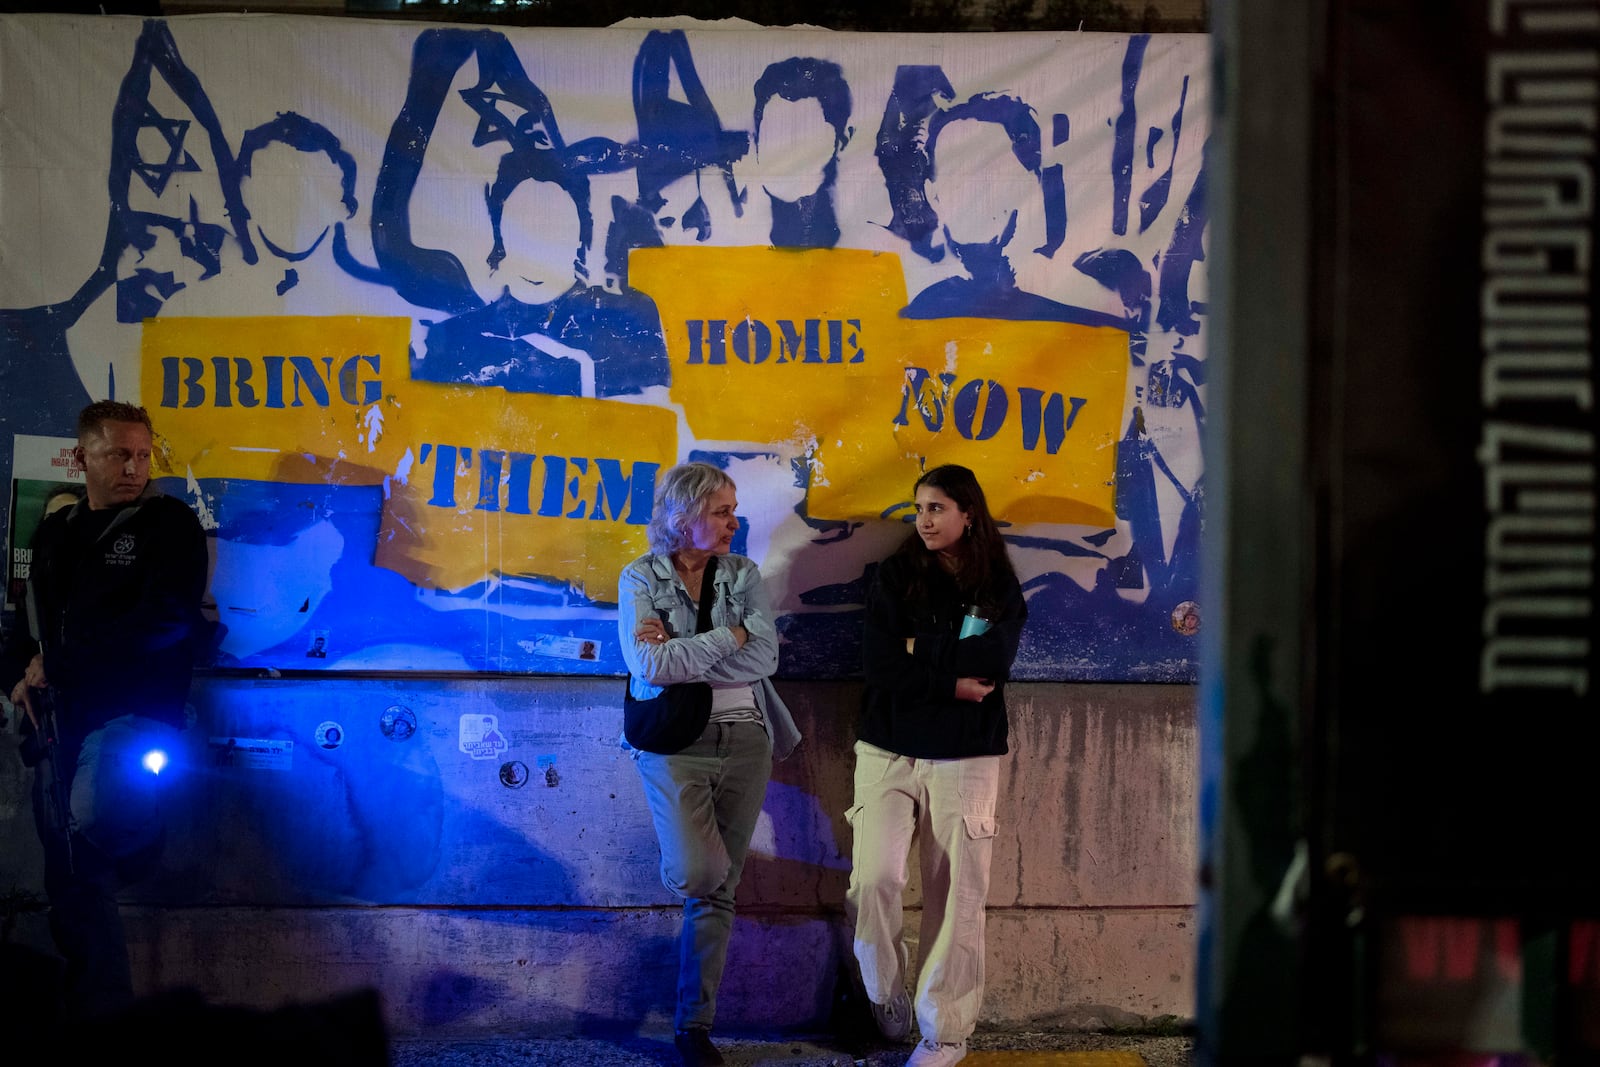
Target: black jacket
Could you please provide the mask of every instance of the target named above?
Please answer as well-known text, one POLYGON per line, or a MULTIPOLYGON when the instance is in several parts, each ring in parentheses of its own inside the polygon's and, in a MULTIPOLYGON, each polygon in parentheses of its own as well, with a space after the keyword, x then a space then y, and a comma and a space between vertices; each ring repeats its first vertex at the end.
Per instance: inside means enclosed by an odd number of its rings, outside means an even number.
POLYGON ((43 643, 45 673, 56 697, 60 729, 79 738, 121 714, 138 714, 184 727, 186 702, 196 656, 207 628, 200 609, 209 569, 206 536, 193 512, 180 500, 155 493, 118 508, 95 511, 82 502, 46 517, 35 532, 29 593, 37 613, 38 632, 33 632, 25 610, 6 646, 0 683, 8 694, 43 643))
POLYGON ((1004 691, 1028 610, 1014 575, 987 598, 996 602, 993 621, 985 634, 961 639, 957 638, 966 606, 955 580, 940 567, 929 568, 926 604, 908 603, 912 564, 907 558, 895 554, 878 567, 867 596, 863 649, 866 686, 858 726, 858 738, 880 748, 915 758, 956 758, 1007 753, 1008 725, 1004 691), (958 677, 993 679, 997 687, 979 704, 953 697, 958 677), (906 653, 905 638, 915 637, 913 653, 906 653))

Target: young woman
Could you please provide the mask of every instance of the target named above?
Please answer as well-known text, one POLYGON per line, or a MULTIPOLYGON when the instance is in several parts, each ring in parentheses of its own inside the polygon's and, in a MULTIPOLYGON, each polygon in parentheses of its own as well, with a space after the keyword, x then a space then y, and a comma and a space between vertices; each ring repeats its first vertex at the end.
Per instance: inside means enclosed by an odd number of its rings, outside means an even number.
POLYGON ((778 641, 773 617, 756 563, 729 551, 739 527, 735 484, 724 471, 703 462, 670 468, 658 481, 649 533, 652 551, 626 567, 619 582, 619 636, 635 699, 650 699, 670 684, 700 681, 712 686, 711 713, 703 733, 684 748, 669 754, 635 750, 635 757, 661 850, 661 877, 666 887, 684 900, 674 1041, 685 1067, 723 1064, 723 1058, 708 1037, 734 919, 734 896, 775 757, 785 758, 801 739, 791 717, 769 680, 778 663, 778 641), (696 634, 697 616, 709 560, 715 557, 710 628, 696 634))
POLYGON ((1007 751, 1008 726, 1004 690, 1027 611, 1008 553, 972 470, 949 464, 928 471, 915 483, 915 530, 879 568, 867 594, 864 652, 865 688, 855 749, 854 805, 846 815, 854 833, 853 866, 847 898, 860 974, 879 1027, 890 1040, 903 1040, 910 1032, 912 1005, 906 991, 907 951, 901 939, 903 893, 910 845, 919 840, 924 901, 915 1010, 922 1037, 907 1067, 947 1067, 963 1058, 981 1006, 984 977, 984 908, 989 882, 1000 759, 1007 751))

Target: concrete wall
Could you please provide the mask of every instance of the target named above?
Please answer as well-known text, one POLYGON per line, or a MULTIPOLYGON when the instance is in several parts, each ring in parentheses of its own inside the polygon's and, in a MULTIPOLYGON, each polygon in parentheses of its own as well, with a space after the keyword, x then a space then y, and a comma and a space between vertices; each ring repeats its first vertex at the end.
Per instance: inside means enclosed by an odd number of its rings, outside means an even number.
MULTIPOLYGON (((185 775, 162 873, 123 897, 137 985, 144 991, 192 985, 213 1001, 265 1008, 375 985, 395 1034, 552 1033, 670 1018, 678 911, 657 878, 658 852, 630 757, 618 747, 620 679, 275 679, 199 678, 185 775), (462 718, 473 728, 495 715, 505 750, 479 760, 462 751, 462 718), (227 763, 223 739, 293 741, 292 752, 227 763), (390 708, 410 709, 415 733, 383 729, 390 708), (501 766, 516 760, 528 769, 524 785, 505 785, 501 766), (337 723, 339 744, 328 748, 328 723, 337 723)), ((987 1025, 1079 1025, 1194 1014, 1196 778, 1195 690, 1187 686, 1017 684, 1012 691, 1012 752, 1004 767, 989 913, 987 1025)), ((780 682, 808 740, 776 769, 739 896, 739 918, 719 1008, 719 1026, 825 1027, 849 948, 841 911, 847 880, 855 683, 780 682)), ((26 801, 27 773, 10 757, 0 761, 0 887, 38 892, 38 854, 26 801)), ((40 913, 14 915, 14 940, 49 944, 40 913)), ((907 925, 915 954, 918 889, 913 875, 907 925)))

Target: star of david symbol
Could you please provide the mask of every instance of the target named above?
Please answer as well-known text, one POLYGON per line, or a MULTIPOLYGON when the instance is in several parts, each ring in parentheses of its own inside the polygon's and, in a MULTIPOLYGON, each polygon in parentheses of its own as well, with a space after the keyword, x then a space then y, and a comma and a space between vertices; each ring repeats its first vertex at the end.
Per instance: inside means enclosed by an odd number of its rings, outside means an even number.
POLYGON ((465 103, 480 117, 473 139, 473 146, 478 147, 497 141, 505 141, 514 145, 519 142, 531 142, 531 148, 553 148, 551 136, 532 111, 498 89, 498 82, 480 88, 460 90, 460 94, 465 103))
POLYGON ((198 172, 201 168, 191 155, 183 150, 183 143, 191 122, 186 119, 167 119, 146 102, 138 121, 137 132, 152 128, 158 132, 168 147, 166 159, 160 162, 151 162, 141 157, 133 169, 156 196, 161 196, 173 174, 180 172, 198 172))

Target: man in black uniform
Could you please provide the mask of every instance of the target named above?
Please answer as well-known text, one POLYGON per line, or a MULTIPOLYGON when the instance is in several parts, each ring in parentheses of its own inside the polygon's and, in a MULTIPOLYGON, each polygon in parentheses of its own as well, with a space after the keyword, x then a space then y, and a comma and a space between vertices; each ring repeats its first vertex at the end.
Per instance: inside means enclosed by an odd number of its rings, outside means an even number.
POLYGON ((116 1011, 132 1001, 131 971, 115 893, 127 882, 147 873, 163 842, 161 765, 152 753, 174 753, 204 623, 200 609, 207 579, 207 537, 185 503, 150 490, 151 422, 143 407, 102 400, 79 413, 75 460, 85 475, 86 499, 46 517, 35 532, 27 608, 0 658, 0 691, 26 712, 24 758, 36 764, 32 806, 45 855, 45 877, 53 939, 66 961, 66 1011, 80 1019, 116 1011))

